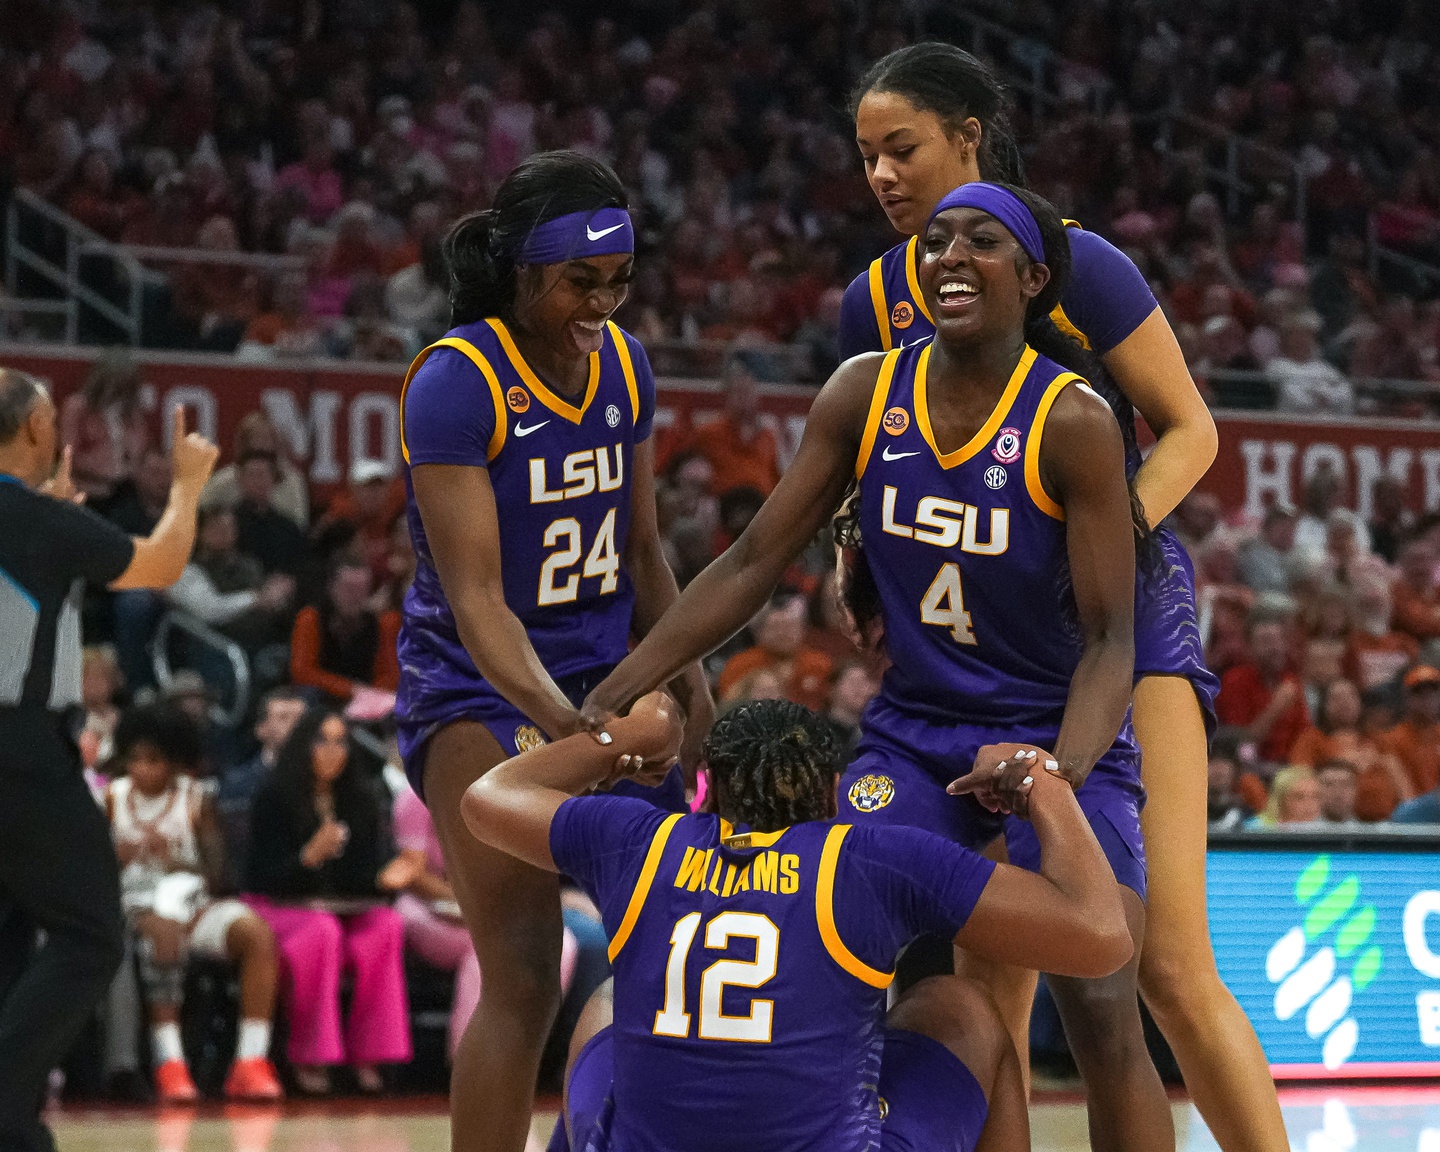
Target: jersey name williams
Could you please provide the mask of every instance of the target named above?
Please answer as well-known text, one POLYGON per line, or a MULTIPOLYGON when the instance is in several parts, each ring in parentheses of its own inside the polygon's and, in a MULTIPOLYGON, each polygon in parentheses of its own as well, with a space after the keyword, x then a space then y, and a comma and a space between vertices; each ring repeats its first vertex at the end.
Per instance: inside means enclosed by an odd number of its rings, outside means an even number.
POLYGON ((916 503, 914 514, 907 523, 897 518, 898 488, 892 485, 884 485, 882 505, 882 530, 888 534, 949 550, 959 545, 962 552, 976 555, 997 556, 1005 554, 1009 543, 1010 508, 990 507, 987 539, 980 540, 983 512, 977 506, 944 497, 922 496, 916 503))
POLYGON ((565 457, 561 465, 562 486, 553 489, 548 486, 548 460, 543 457, 533 457, 529 460, 530 504, 542 504, 583 497, 595 492, 605 493, 619 490, 624 485, 624 444, 618 443, 614 446, 612 462, 611 450, 603 447, 572 452, 565 457))

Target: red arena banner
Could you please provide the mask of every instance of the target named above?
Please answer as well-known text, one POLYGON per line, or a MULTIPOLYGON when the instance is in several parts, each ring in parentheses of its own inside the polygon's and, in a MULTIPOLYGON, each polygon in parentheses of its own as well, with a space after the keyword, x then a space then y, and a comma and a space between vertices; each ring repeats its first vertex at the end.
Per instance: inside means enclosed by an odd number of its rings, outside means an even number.
MULTIPOLYGON (((392 473, 399 468, 399 390, 404 371, 399 366, 312 361, 281 365, 243 363, 225 356, 141 353, 145 404, 156 413, 156 435, 168 435, 170 426, 157 415, 178 403, 190 413, 190 425, 216 439, 229 461, 235 426, 244 415, 260 408, 268 413, 320 494, 344 480, 353 461, 376 461, 392 473)), ((1328 462, 1346 482, 1347 503, 1368 517, 1377 480, 1389 473, 1406 486, 1411 507, 1422 512, 1440 512, 1440 429, 1419 422, 1355 418, 1346 421, 1221 410, 1215 414, 1220 433, 1219 456, 1200 486, 1220 497, 1226 507, 1257 516, 1273 501, 1299 504, 1305 479, 1328 462)), ((662 436, 681 434, 721 415, 722 395, 717 382, 666 378, 659 382, 656 427, 662 436)), ((81 386, 98 350, 11 345, 0 347, 0 364, 28 371, 48 381, 59 402, 81 386)), ((761 388, 762 419, 779 434, 783 464, 795 453, 814 391, 805 387, 768 385, 761 388)))
POLYGON ((1300 506, 1305 480, 1328 464, 1343 479, 1344 502, 1366 518, 1371 515, 1375 485, 1385 474, 1393 477, 1406 488, 1408 506, 1421 514, 1440 511, 1440 427, 1427 422, 1357 418, 1346 420, 1224 411, 1215 413, 1219 434, 1219 452, 1200 487, 1218 496, 1227 510, 1241 509, 1246 515, 1258 517, 1274 502, 1300 506))
MULTIPOLYGON (((231 460, 235 427, 246 414, 263 408, 277 427, 293 459, 304 467, 318 495, 343 482, 356 461, 379 462, 392 476, 399 468, 399 393, 404 374, 403 366, 311 361, 277 365, 245 363, 228 356, 147 353, 137 355, 144 381, 142 401, 151 412, 155 435, 169 437, 172 425, 158 416, 178 404, 189 413, 189 426, 216 440, 225 463, 231 460)), ((82 386, 99 348, 60 349, 34 345, 0 345, 0 365, 30 372, 48 383, 58 404, 82 386)), ((713 381, 660 379, 655 426, 661 436, 679 436, 720 416, 724 405, 720 385, 713 381)), ((762 421, 778 434, 783 464, 788 462, 797 446, 815 390, 796 386, 761 386, 762 421)))

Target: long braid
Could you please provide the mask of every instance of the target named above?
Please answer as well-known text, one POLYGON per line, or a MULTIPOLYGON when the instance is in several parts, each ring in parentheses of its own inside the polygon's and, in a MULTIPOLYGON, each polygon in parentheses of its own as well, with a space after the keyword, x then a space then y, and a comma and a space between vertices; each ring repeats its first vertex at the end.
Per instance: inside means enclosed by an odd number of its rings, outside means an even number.
POLYGON ((717 721, 706 738, 703 756, 725 816, 758 832, 775 831, 797 823, 828 818, 834 814, 834 790, 842 744, 835 723, 800 705, 784 700, 756 700, 730 710, 717 721))

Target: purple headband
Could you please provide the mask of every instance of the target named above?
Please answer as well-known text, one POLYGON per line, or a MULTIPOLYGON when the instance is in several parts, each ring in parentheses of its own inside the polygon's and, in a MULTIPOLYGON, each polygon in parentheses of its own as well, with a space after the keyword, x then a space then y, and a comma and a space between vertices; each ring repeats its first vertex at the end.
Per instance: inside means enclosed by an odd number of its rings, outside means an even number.
POLYGON ((561 216, 537 225, 524 240, 516 256, 516 262, 522 264, 553 264, 593 256, 634 252, 634 230, 628 210, 615 207, 606 207, 590 211, 581 211, 561 216))
POLYGON ((995 217, 1009 230, 1034 262, 1045 263, 1044 245, 1038 224, 1028 207, 1012 192, 997 184, 986 182, 972 182, 958 187, 944 196, 930 215, 927 226, 942 212, 949 209, 963 207, 977 208, 995 217))

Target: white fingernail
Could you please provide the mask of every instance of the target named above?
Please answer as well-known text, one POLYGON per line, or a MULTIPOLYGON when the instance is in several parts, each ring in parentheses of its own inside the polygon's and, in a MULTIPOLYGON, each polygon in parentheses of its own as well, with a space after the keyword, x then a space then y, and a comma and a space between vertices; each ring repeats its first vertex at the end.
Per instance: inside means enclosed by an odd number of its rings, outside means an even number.
POLYGON ((1025 750, 1020 753, 1020 756, 1026 759, 1034 759, 1037 754, 1034 750, 1025 750))
POLYGON ((1052 759, 1047 759, 1045 766, 1048 771, 1054 772, 1058 771, 1058 763, 1052 759))
POLYGON ((1022 782, 1022 786, 1028 786, 1033 784, 1033 777, 1027 775, 1022 782))
POLYGON ((603 746, 607 746, 613 743, 613 739, 608 732, 602 731, 597 736, 599 743, 603 746))

